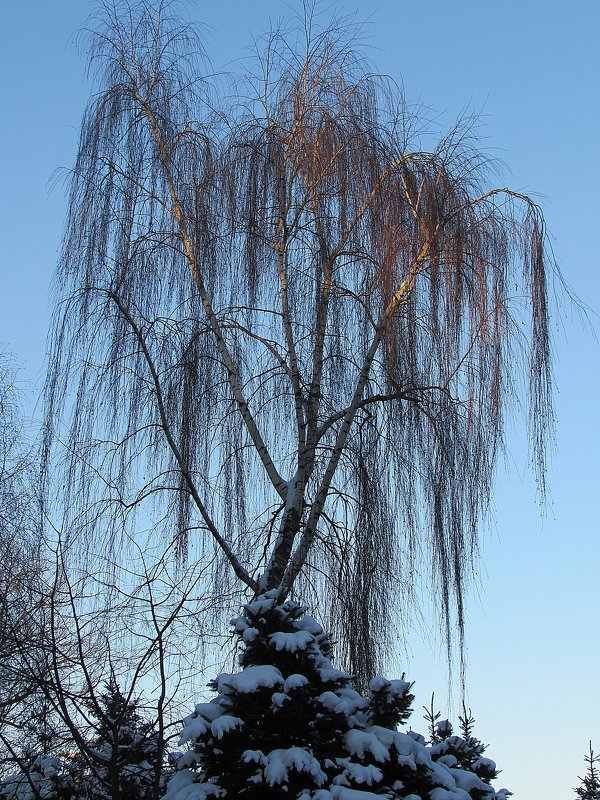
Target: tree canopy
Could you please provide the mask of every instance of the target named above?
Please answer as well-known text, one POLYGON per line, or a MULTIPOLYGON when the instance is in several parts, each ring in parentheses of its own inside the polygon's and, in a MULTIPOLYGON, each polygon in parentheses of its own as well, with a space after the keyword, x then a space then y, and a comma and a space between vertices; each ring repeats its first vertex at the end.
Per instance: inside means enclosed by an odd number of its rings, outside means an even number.
POLYGON ((429 575, 450 635, 453 620, 462 636, 464 591, 477 551, 479 525, 488 507, 497 457, 502 448, 506 412, 527 385, 529 429, 539 483, 543 492, 545 443, 552 419, 547 283, 556 268, 547 257, 543 216, 531 198, 494 184, 494 166, 479 148, 467 119, 434 143, 422 133, 426 122, 391 81, 372 72, 356 43, 354 26, 338 18, 323 27, 314 9, 260 41, 247 73, 230 81, 212 75, 196 30, 177 21, 172 3, 126 2, 104 2, 90 40, 91 66, 98 88, 86 111, 71 186, 47 391, 46 475, 62 464, 66 536, 103 537, 114 546, 138 526, 175 537, 179 557, 212 563, 212 580, 224 591, 300 593, 310 600, 320 597, 347 666, 363 678, 376 674, 380 647, 418 582, 429 575), (62 463, 53 458, 57 438, 67 445, 62 463))

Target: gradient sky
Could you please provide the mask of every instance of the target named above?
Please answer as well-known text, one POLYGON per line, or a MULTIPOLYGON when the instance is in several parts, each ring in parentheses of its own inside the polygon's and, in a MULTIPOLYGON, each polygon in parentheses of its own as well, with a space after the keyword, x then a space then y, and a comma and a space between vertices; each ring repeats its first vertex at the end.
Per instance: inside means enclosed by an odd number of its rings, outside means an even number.
MULTIPOLYGON (((480 580, 471 593, 468 626, 468 701, 478 721, 476 733, 491 746, 488 752, 503 771, 499 781, 523 800, 572 798, 590 737, 600 751, 600 553, 598 516, 600 428, 598 421, 600 346, 568 305, 555 317, 558 436, 550 478, 551 500, 543 516, 536 502, 523 432, 517 427, 510 437, 506 471, 500 471, 494 502, 494 518, 485 539, 480 580)), ((600 310, 599 140, 600 122, 600 2, 579 0, 572 3, 535 0, 420 0, 361 0, 358 17, 369 20, 365 30, 369 56, 377 69, 404 83, 408 100, 423 102, 449 124, 465 107, 481 112, 483 145, 508 165, 505 181, 515 190, 538 194, 552 235, 555 254, 569 284, 594 312, 600 310)), ((4 111, 0 134, 2 190, 0 197, 0 348, 13 353, 22 367, 20 378, 36 391, 42 379, 51 281, 62 231, 66 203, 60 170, 71 166, 76 153, 79 123, 89 92, 84 62, 71 39, 94 5, 84 0, 31 0, 4 4, 0 40, 0 95, 4 111)), ((289 8, 274 0, 222 0, 218 3, 189 5, 191 16, 207 24, 207 48, 216 69, 230 68, 251 41, 250 31, 259 34, 289 8)), ((409 635, 409 654, 401 667, 416 684, 414 728, 423 730, 418 710, 434 689, 440 706, 456 717, 458 690, 449 698, 443 648, 435 636, 428 642, 417 629, 409 635)), ((340 7, 354 11, 355 1, 340 7)))

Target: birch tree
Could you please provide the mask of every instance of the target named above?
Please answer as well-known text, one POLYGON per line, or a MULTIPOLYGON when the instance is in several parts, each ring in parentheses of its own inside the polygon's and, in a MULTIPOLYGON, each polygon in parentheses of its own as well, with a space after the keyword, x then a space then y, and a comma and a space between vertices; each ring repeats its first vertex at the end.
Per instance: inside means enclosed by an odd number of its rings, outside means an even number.
POLYGON ((464 589, 475 562, 480 524, 488 507, 498 453, 502 450, 505 413, 519 398, 528 404, 529 431, 539 485, 543 492, 545 443, 552 418, 547 286, 549 271, 542 214, 532 199, 492 182, 495 173, 465 121, 432 145, 418 134, 425 124, 391 81, 372 73, 353 42, 353 27, 338 19, 323 27, 313 13, 259 41, 249 72, 230 82, 212 78, 196 31, 174 20, 170 3, 102 3, 89 53, 97 87, 83 119, 78 156, 72 174, 47 394, 46 475, 60 466, 53 456, 57 438, 66 446, 63 467, 65 530, 118 543, 120 531, 144 522, 151 536, 172 535, 181 561, 206 559, 218 585, 250 595, 272 588, 320 599, 349 667, 362 676, 375 672, 379 649, 394 619, 402 619, 415 586, 429 578, 450 636, 454 624, 462 636, 464 589))

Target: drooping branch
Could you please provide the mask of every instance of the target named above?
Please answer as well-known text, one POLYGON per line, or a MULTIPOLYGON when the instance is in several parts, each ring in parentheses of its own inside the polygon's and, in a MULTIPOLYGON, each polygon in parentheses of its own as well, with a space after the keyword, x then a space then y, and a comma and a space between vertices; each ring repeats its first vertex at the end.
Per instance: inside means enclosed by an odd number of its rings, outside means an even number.
POLYGON ((225 555, 237 577, 251 589, 256 590, 257 585, 244 568, 233 551, 230 544, 221 536, 199 494, 189 468, 176 443, 171 430, 165 407, 160 379, 142 331, 137 325, 122 301, 116 294, 109 291, 108 295, 128 324, 142 352, 153 383, 157 406, 162 429, 169 447, 175 459, 187 486, 189 492, 208 530, 225 555))
POLYGON ((275 489, 284 501, 288 485, 279 475, 244 396, 233 361, 218 318, 212 306, 199 263, 187 229, 187 222, 179 200, 170 163, 169 153, 156 117, 148 101, 141 97, 134 85, 132 93, 134 100, 141 106, 148 120, 157 143, 161 166, 164 171, 172 206, 172 213, 178 227, 184 251, 209 324, 215 338, 216 346, 223 361, 233 396, 239 408, 242 419, 254 444, 257 453, 275 489))
POLYGON ((315 499, 311 507, 308 519, 298 547, 292 557, 286 570, 282 583, 282 594, 287 594, 291 589, 297 576, 305 563, 316 535, 319 521, 341 456, 345 448, 347 439, 358 410, 362 403, 364 392, 375 357, 385 334, 389 321, 403 300, 413 289, 416 279, 427 259, 431 244, 426 240, 409 274, 395 293, 377 327, 373 339, 365 357, 351 401, 342 419, 330 458, 315 499))
POLYGON ((302 28, 302 35, 278 33, 268 40, 258 79, 234 87, 240 102, 223 98, 190 57, 190 34, 162 13, 159 21, 146 2, 128 7, 124 18, 112 12, 95 48, 102 84, 84 119, 58 283, 65 302, 57 312, 52 367, 48 383, 48 417, 69 409, 65 472, 69 526, 98 536, 107 518, 116 537, 119 526, 110 509, 137 509, 126 495, 141 483, 144 497, 157 499, 176 473, 180 489, 159 502, 163 530, 175 514, 179 537, 199 526, 221 553, 211 564, 213 580, 233 578, 252 591, 265 586, 313 589, 342 620, 334 636, 352 639, 365 663, 376 664, 376 635, 383 637, 400 583, 410 596, 416 555, 427 551, 446 628, 463 625, 464 592, 477 555, 478 529, 488 507, 505 420, 522 376, 529 380, 530 434, 542 482, 544 445, 552 423, 547 284, 549 266, 540 211, 525 195, 489 186, 488 166, 468 130, 458 127, 438 143, 414 137, 412 112, 393 86, 369 72, 343 26, 302 28), (365 613, 351 613, 356 601, 365 613))

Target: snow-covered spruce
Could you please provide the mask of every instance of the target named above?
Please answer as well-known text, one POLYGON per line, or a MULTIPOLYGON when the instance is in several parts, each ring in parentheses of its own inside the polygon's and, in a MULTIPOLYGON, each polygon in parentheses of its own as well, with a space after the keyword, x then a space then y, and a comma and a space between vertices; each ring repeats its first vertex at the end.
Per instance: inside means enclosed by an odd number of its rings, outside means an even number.
POLYGON ((433 759, 444 763, 452 768, 457 767, 472 772, 487 782, 496 778, 498 773, 495 762, 483 756, 486 746, 477 738, 471 735, 464 736, 454 735, 452 726, 448 720, 443 720, 437 727, 438 740, 429 748, 433 759))
MULTIPOLYGON (((452 773, 458 785, 469 792, 471 796, 477 800, 489 797, 489 783, 499 775, 495 762, 483 755, 486 749, 486 745, 472 734, 472 724, 475 720, 466 716, 460 720, 467 729, 462 736, 454 734, 452 724, 447 720, 443 720, 436 725, 434 738, 428 749, 433 760, 448 767, 452 773), (482 789, 481 782, 486 783, 486 789, 482 789)), ((503 788, 496 796, 505 797, 512 794, 503 788)))
POLYGON ((462 767, 452 753, 428 747, 420 734, 399 732, 395 727, 408 718, 412 698, 409 682, 372 679, 368 698, 351 689, 351 677, 332 666, 330 640, 318 623, 306 613, 306 607, 292 600, 278 605, 276 591, 263 594, 244 607, 244 615, 233 621, 236 633, 242 641, 241 672, 221 675, 211 685, 219 694, 210 702, 197 705, 193 714, 186 719, 180 742, 190 748, 180 759, 178 771, 168 785, 166 800, 205 800, 212 797, 227 800, 367 800, 384 797, 390 800, 471 800, 505 798, 505 791, 497 793, 486 778, 462 767))
POLYGON ((0 780, 0 800, 70 800, 75 797, 79 800, 79 795, 75 793, 75 781, 72 767, 62 759, 54 755, 34 753, 33 751, 25 754, 20 760, 19 769, 0 780))
POLYGON ((143 719, 138 710, 136 702, 125 697, 113 680, 106 684, 106 691, 99 697, 99 702, 91 705, 89 711, 94 727, 95 735, 90 743, 87 755, 81 762, 81 782, 87 784, 86 800, 111 800, 116 797, 132 800, 151 800, 154 796, 154 784, 157 774, 162 775, 161 750, 157 734, 152 723, 143 719), (93 753, 94 759, 89 758, 93 753))

